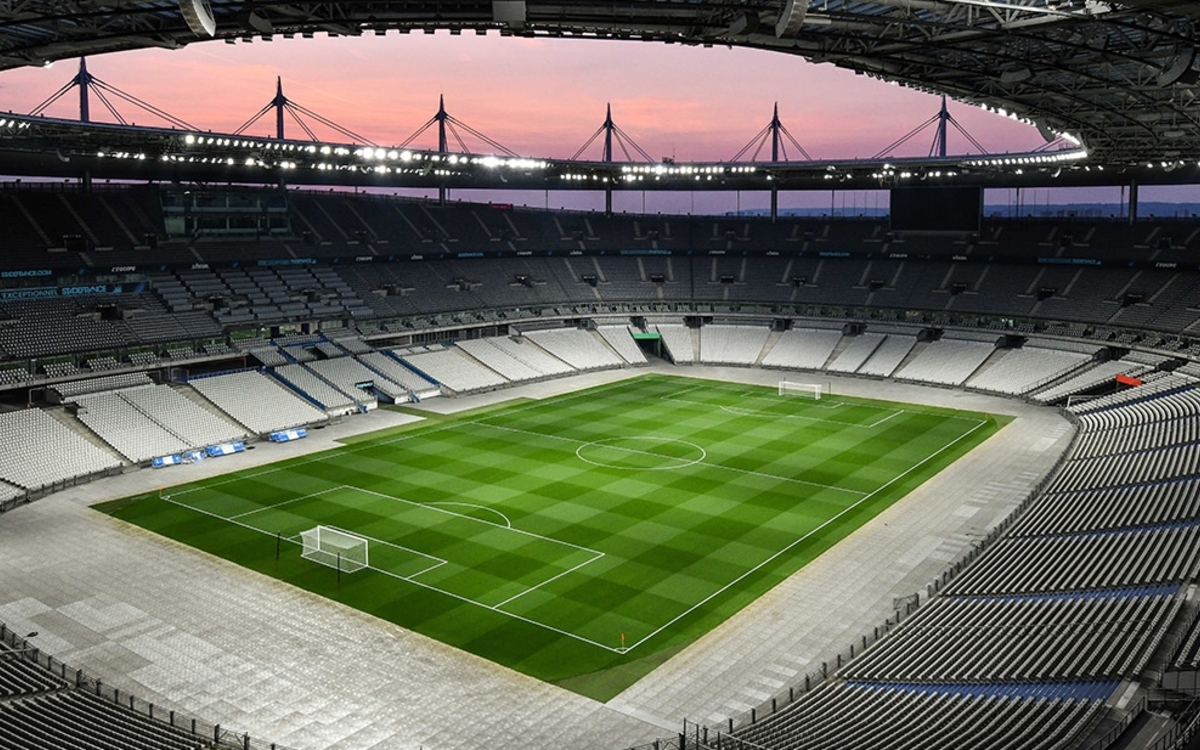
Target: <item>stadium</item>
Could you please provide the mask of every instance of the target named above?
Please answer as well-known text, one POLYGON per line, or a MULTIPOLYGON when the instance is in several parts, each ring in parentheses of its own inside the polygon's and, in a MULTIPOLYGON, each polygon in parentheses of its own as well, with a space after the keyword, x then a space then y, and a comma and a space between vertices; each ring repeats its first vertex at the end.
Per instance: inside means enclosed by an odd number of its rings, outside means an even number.
POLYGON ((622 133, 607 116, 599 161, 453 150, 455 120, 439 107, 437 148, 285 137, 283 89, 261 115, 277 115, 276 137, 90 122, 87 95, 102 88, 79 63, 79 119, 6 112, 0 119, 0 339, 0 748, 538 748, 804 750, 811 748, 1188 748, 1200 723, 1200 452, 1200 223, 1194 215, 1154 216, 1139 211, 1139 190, 1200 182, 1195 15, 1193 3, 1014 0, 540 2, 536 0, 296 5, 175 0, 111 5, 23 3, 0 9, 0 69, 208 41, 422 32, 744 47, 826 63, 1008 115, 1040 131, 1047 146, 1018 154, 954 156, 946 150, 947 108, 928 157, 789 161, 777 112, 750 161, 618 161, 622 133), (986 190, 1119 187, 1123 215, 1005 215, 987 210, 986 190), (718 215, 612 210, 627 192, 755 192, 764 211, 718 215), (886 213, 788 215, 780 196, 835 189, 886 191, 886 213), (590 190, 602 209, 529 208, 503 199, 509 191, 590 190))

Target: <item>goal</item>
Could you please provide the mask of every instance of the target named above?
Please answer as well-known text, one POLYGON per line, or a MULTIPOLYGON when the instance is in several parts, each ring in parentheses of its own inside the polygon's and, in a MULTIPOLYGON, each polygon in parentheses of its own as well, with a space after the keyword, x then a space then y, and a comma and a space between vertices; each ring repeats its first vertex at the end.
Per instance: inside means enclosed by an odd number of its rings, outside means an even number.
POLYGON ((787 381, 779 381, 778 386, 778 396, 798 396, 820 400, 823 395, 827 395, 829 391, 828 385, 805 383, 798 383, 787 381))
POLYGON ((326 526, 318 526, 301 532, 303 548, 302 557, 326 566, 335 568, 342 572, 352 573, 369 566, 368 541, 364 538, 326 526))

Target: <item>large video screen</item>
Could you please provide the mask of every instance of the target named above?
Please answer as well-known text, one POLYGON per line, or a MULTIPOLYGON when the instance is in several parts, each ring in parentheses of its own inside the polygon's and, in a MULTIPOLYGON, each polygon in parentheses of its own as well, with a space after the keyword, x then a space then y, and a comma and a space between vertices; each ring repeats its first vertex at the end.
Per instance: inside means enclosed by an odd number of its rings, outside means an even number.
POLYGON ((905 187, 891 189, 890 202, 891 228, 897 231, 924 231, 973 232, 979 230, 983 207, 983 189, 978 187, 905 187))

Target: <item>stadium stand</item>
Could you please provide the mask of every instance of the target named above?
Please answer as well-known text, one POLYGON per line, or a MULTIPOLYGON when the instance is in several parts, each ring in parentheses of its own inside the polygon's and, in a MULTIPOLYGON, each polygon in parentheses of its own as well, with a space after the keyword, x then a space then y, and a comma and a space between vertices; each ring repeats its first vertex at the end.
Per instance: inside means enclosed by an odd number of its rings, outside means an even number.
POLYGON ((258 372, 247 371, 200 378, 189 381, 189 385, 237 422, 245 426, 252 434, 263 435, 275 431, 318 423, 328 419, 327 415, 272 379, 258 372))
POLYGON ((409 393, 421 397, 436 395, 438 391, 437 386, 415 372, 404 366, 396 359, 383 352, 373 352, 365 354, 358 355, 358 360, 373 371, 379 373, 389 380, 401 386, 409 393))
POLYGON ((695 349, 692 330, 682 325, 672 325, 664 324, 655 326, 655 329, 660 335, 672 362, 676 364, 692 364, 695 360, 695 349))
MULTIPOLYGON (((596 317, 659 330, 674 362, 734 363, 807 369, 952 385, 1057 404, 1069 399, 1079 435, 1061 469, 965 571, 944 580, 910 617, 818 687, 769 717, 740 728, 736 737, 769 748, 960 747, 977 740, 996 747, 1073 747, 1104 712, 1119 680, 1148 680, 1147 660, 1164 641, 1200 571, 1200 366, 1176 358, 1199 357, 1200 286, 1187 274, 1114 265, 1038 265, 1048 241, 1061 258, 1125 258, 1157 231, 1175 233, 1160 257, 1191 259, 1181 227, 1098 223, 1090 233, 1070 222, 986 222, 978 239, 905 238, 898 246, 927 260, 871 260, 888 228, 878 221, 719 222, 678 217, 631 218, 511 211, 498 221, 476 205, 438 207, 340 195, 299 200, 319 245, 263 241, 254 254, 298 263, 293 267, 224 268, 246 252, 234 243, 167 244, 147 276, 150 291, 72 299, 25 300, 0 304, 0 353, 15 363, 0 370, 0 383, 23 389, 32 381, 72 379, 47 386, 84 407, 79 416, 130 460, 143 460, 162 448, 240 431, 170 386, 155 386, 143 372, 78 380, 81 360, 104 372, 123 357, 141 367, 200 363, 213 371, 248 354, 276 373, 243 372, 190 380, 192 388, 257 435, 327 418, 310 400, 337 414, 356 410, 357 381, 387 379, 402 392, 470 392, 587 369, 647 361, 625 325, 538 331, 510 339, 527 319, 541 326, 596 317), (715 247, 805 247, 806 257, 615 256, 457 259, 353 264, 335 261, 361 251, 356 232, 399 246, 482 253, 527 242, 562 251, 681 246, 684 237, 715 247), (1033 335, 1021 348, 995 348, 997 332, 1033 335), (330 323, 335 334, 275 335, 302 329, 297 323, 330 323), (812 258, 811 247, 844 248, 849 258, 812 258), (917 344, 917 330, 946 327, 944 339, 917 344), (225 336, 248 329, 251 343, 231 349, 225 336), (798 327, 774 337, 766 326, 790 318, 798 327), (1118 373, 1142 379, 1142 386, 1117 388, 1118 373), (866 331, 842 337, 842 320, 858 322, 866 331), (682 325, 683 318, 706 317, 699 330, 682 325), (951 263, 944 256, 966 252, 967 261, 951 263), (460 345, 422 344, 459 338, 460 345)), ((121 462, 41 410, 0 413, 0 500, 119 467, 121 462)), ((15 210, 11 241, 69 270, 88 266, 77 252, 44 252, 36 230, 52 213, 41 204, 31 221, 15 210)), ((78 215, 100 243, 129 244, 116 227, 80 198, 78 215)), ((1200 627, 1190 629, 1174 656, 1174 670, 1196 669, 1200 627)), ((6 734, 11 717, 0 707, 0 737, 23 748, 40 739, 6 734)), ((86 711, 81 698, 55 694, 35 706, 66 702, 69 715, 86 711)), ((0 675, 0 692, 28 677, 0 675)))
POLYGON ((317 405, 331 415, 344 415, 358 410, 352 397, 342 392, 300 364, 291 364, 269 371, 280 381, 317 405))
POLYGON ((60 483, 77 481, 119 468, 121 463, 117 456, 95 446, 42 410, 26 409, 18 411, 0 414, 0 443, 6 447, 0 454, 0 479, 30 492, 60 483))
POLYGON ((858 368, 857 372, 860 374, 884 377, 890 376, 909 354, 917 343, 914 336, 900 334, 889 334, 858 368))
POLYGON ((1107 696, 1102 687, 1077 696, 1066 690, 1061 696, 1035 685, 985 686, 974 689, 962 686, 916 685, 894 686, 868 683, 842 682, 825 686, 809 701, 794 705, 775 722, 761 724, 737 736, 749 747, 777 750, 808 750, 818 748, 837 748, 841 750, 914 750, 963 748, 963 743, 987 738, 989 748, 1019 747, 1031 750, 1048 750, 1068 747, 1077 734, 1102 707, 1107 696))
POLYGON ((72 397, 87 394, 155 384, 145 372, 135 372, 101 377, 55 384, 50 388, 59 395, 60 400, 66 400, 72 397))
POLYGON ((406 389, 373 371, 358 361, 343 354, 339 357, 311 362, 305 366, 357 402, 371 408, 377 406, 378 401, 375 395, 364 389, 358 387, 359 383, 371 382, 375 391, 390 399, 407 398, 408 394, 406 389))
POLYGON ((1177 587, 1164 587, 1160 590, 1100 593, 1065 597, 1039 596, 1001 598, 939 597, 840 672, 847 679, 911 682, 983 682, 1120 679, 1138 672, 1180 604, 1177 587), (1078 624, 1087 622, 1089 633, 1082 639, 1078 624), (1002 650, 993 647, 1001 639, 1008 646, 1002 650), (1102 650, 1093 647, 1094 642, 1107 644, 1102 650))
POLYGON ((646 358, 632 337, 631 331, 625 326, 602 325, 596 329, 599 334, 621 357, 624 361, 632 365, 647 364, 646 358))
POLYGON ((575 371, 572 366, 549 353, 527 337, 521 336, 501 336, 483 339, 512 358, 532 368, 543 376, 551 377, 571 374, 575 371))
POLYGON ((894 374, 896 378, 945 385, 960 385, 973 373, 996 351, 994 345, 980 342, 943 339, 935 342, 931 342, 894 374))
POLYGON ((457 347, 434 347, 423 351, 409 352, 398 350, 394 353, 418 372, 455 393, 461 394, 500 387, 510 382, 507 378, 482 364, 457 347))
POLYGON ((578 371, 585 371, 626 366, 626 361, 603 340, 591 331, 579 329, 552 329, 526 332, 526 337, 554 356, 578 371))
POLYGON ((966 386, 973 389, 1011 395, 1019 395, 1064 377, 1090 360, 1090 355, 1032 347, 1025 347, 1007 351, 1002 358, 966 382, 966 386))
POLYGON ((290 360, 286 357, 277 349, 273 347, 261 347, 249 350, 247 353, 262 365, 268 367, 272 367, 283 366, 289 364, 290 360))
POLYGON ((75 402, 79 407, 76 413, 77 418, 115 450, 134 463, 140 463, 158 457, 179 453, 190 448, 197 447, 150 418, 118 392, 109 392, 76 397, 75 402))
POLYGON ((1142 376, 1149 371, 1149 367, 1128 361, 1119 360, 1098 363, 1094 366, 1073 374, 1059 382, 1053 383, 1046 387, 1030 394, 1031 398, 1042 403, 1054 403, 1075 394, 1084 392, 1111 381, 1119 374, 1134 377, 1142 376))
POLYGON ((782 333, 771 349, 762 359, 762 366, 786 369, 813 370, 823 369, 827 361, 843 338, 840 330, 827 330, 793 329, 782 333))
POLYGON ((699 361, 708 364, 751 365, 756 364, 768 339, 769 329, 762 327, 718 325, 708 325, 699 329, 699 361))
POLYGON ((508 337, 494 337, 459 342, 458 346, 465 352, 512 382, 518 382, 571 373, 574 369, 527 340, 515 339, 508 337))
POLYGON ((856 373, 859 369, 874 353, 887 336, 877 333, 864 333, 849 339, 848 343, 829 364, 827 369, 831 372, 840 373, 856 373))
POLYGON ((245 431, 191 400, 169 385, 159 385, 154 387, 132 389, 120 391, 119 395, 150 419, 158 423, 193 447, 202 447, 240 439, 246 437, 245 431))
POLYGON ((194 750, 238 747, 235 743, 212 736, 223 734, 218 730, 206 737, 196 733, 200 727, 171 711, 159 710, 157 720, 152 706, 142 703, 146 712, 138 712, 139 701, 134 697, 114 691, 84 674, 40 653, 0 624, 0 748, 11 750, 194 750))

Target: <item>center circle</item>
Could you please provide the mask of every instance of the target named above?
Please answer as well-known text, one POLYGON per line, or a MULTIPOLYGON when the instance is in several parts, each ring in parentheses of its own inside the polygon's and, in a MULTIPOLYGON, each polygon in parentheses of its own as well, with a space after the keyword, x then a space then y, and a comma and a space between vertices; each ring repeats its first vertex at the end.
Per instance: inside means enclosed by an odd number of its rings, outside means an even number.
POLYGON ((586 443, 576 449, 576 456, 586 463, 601 467, 642 471, 680 469, 700 463, 706 456, 705 450, 696 444, 675 438, 648 436, 608 438, 586 443))

